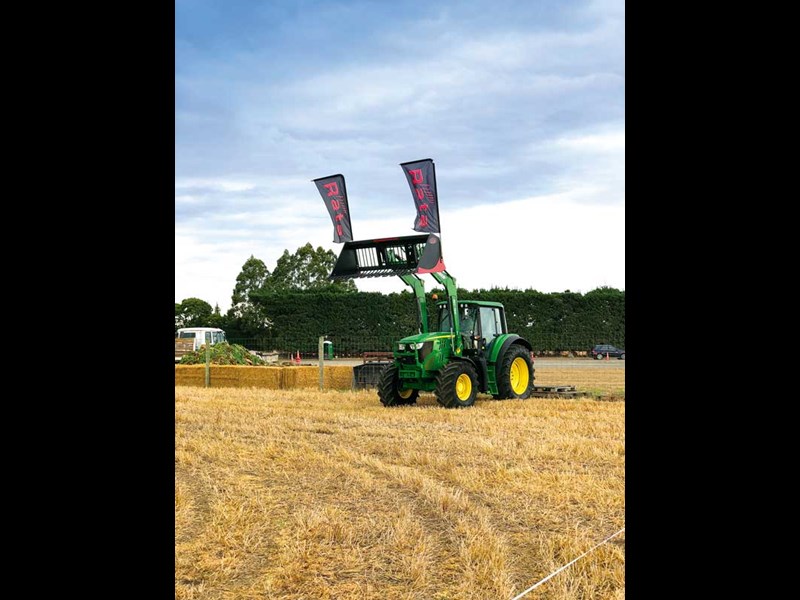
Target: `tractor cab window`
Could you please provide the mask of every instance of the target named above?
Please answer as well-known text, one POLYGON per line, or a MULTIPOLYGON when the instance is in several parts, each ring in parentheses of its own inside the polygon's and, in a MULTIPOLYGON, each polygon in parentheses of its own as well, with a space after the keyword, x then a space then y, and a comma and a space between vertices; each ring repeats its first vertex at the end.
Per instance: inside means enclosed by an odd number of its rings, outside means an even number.
POLYGON ((493 341, 494 337, 502 333, 502 322, 500 316, 500 312, 498 308, 486 307, 481 307, 480 314, 482 336, 487 344, 493 341))
POLYGON ((477 350, 481 348, 480 337, 480 316, 478 307, 471 305, 462 305, 459 306, 459 321, 461 334, 463 339, 464 347, 477 350))
POLYGON ((452 325, 450 317, 450 313, 447 304, 439 305, 439 314, 438 312, 439 320, 439 331, 444 332, 450 331, 452 329, 452 325))
POLYGON ((461 333, 471 338, 479 333, 479 320, 477 307, 469 305, 462 305, 459 307, 460 319, 460 325, 461 333))
POLYGON ((196 333, 194 332, 179 332, 178 338, 194 338, 196 337, 196 333))

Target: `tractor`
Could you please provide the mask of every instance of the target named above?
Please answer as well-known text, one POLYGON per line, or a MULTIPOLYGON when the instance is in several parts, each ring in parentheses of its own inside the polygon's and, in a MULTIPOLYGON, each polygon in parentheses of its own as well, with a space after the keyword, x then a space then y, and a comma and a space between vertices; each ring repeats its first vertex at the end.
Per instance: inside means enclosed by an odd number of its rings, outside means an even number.
POLYGON ((531 344, 520 336, 508 332, 504 308, 499 302, 458 300, 455 278, 446 271, 442 258, 440 239, 432 234, 345 242, 329 278, 334 280, 362 277, 398 276, 413 289, 418 309, 418 332, 393 343, 393 359, 380 374, 377 387, 380 401, 386 407, 415 404, 420 392, 434 392, 438 403, 447 409, 473 406, 478 392, 490 394, 496 399, 528 398, 533 391, 534 371, 531 344), (436 303, 437 328, 430 332, 423 280, 418 275, 428 273, 445 289, 446 299, 436 303))

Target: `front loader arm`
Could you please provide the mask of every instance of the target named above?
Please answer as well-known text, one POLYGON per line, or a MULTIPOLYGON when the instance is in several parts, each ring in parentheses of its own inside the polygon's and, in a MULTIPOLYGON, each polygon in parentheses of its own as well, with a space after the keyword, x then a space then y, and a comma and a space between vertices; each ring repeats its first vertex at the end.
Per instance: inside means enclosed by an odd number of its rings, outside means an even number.
POLYGON ((434 234, 419 235, 354 241, 346 241, 329 277, 333 280, 372 277, 398 276, 413 289, 417 302, 420 333, 428 333, 428 314, 424 291, 424 283, 418 275, 429 273, 446 288, 449 297, 455 336, 457 347, 461 347, 455 279, 446 272, 443 260, 440 239, 434 234))
POLYGON ((439 272, 432 272, 431 275, 435 278, 437 282, 444 286, 446 292, 451 318, 453 338, 453 350, 460 355, 463 349, 463 345, 460 333, 460 321, 458 309, 457 287, 455 278, 449 274, 446 270, 439 272))
POLYGON ((428 316, 427 307, 424 290, 424 281, 414 274, 403 274, 398 276, 408 285, 413 289, 417 301, 418 309, 419 333, 428 333, 428 316))

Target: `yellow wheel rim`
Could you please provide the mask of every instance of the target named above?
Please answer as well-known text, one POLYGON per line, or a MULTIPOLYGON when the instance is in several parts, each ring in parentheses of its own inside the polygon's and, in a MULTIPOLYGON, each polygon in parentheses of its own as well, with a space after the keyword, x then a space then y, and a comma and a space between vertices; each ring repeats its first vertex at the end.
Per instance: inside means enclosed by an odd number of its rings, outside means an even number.
POLYGON ((403 389, 397 391, 398 395, 399 396, 403 399, 407 399, 412 395, 413 391, 412 389, 403 389))
POLYGON ((470 397, 472 389, 472 383, 470 377, 466 374, 460 374, 456 382, 455 389, 456 395, 460 401, 465 401, 470 397))
POLYGON ((527 364, 523 358, 517 356, 511 364, 510 373, 510 381, 511 387, 515 394, 521 394, 525 392, 529 383, 529 372, 527 364))

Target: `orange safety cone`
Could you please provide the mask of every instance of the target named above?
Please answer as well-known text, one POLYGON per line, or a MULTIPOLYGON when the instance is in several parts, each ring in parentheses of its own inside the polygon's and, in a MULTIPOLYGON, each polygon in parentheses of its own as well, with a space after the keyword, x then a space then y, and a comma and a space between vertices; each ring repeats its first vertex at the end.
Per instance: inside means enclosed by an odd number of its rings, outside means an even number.
POLYGON ((606 357, 606 361, 609 361, 610 359, 610 352, 607 352, 606 357))
POLYGON ((299 350, 298 350, 296 355, 295 362, 298 364, 300 364, 301 360, 299 350))

